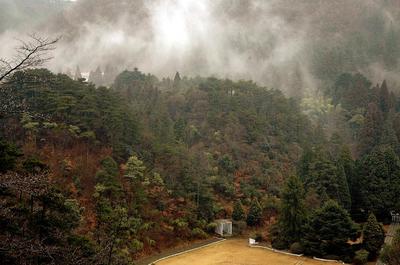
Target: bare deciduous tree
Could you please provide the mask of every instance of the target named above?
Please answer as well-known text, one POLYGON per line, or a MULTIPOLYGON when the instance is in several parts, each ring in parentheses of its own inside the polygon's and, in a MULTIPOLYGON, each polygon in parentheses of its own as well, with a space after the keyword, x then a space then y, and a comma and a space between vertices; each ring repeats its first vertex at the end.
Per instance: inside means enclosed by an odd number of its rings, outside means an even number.
POLYGON ((4 79, 9 76, 14 72, 18 70, 23 70, 32 67, 40 66, 52 58, 49 52, 55 49, 55 44, 59 41, 60 37, 55 38, 53 39, 41 37, 31 33, 29 41, 20 40, 20 46, 16 48, 16 53, 13 58, 9 59, 0 58, 0 82, 4 79))

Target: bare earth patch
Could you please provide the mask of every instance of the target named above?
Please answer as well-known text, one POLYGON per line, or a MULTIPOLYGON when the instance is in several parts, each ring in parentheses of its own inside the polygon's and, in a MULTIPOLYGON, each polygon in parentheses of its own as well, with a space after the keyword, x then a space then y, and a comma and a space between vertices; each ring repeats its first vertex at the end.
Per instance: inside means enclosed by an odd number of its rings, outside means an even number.
POLYGON ((246 239, 234 239, 233 240, 229 240, 213 245, 164 260, 156 263, 158 265, 229 265, 290 265, 337 265, 340 263, 330 262, 322 262, 303 257, 297 257, 273 252, 265 249, 253 248, 248 247, 246 239))

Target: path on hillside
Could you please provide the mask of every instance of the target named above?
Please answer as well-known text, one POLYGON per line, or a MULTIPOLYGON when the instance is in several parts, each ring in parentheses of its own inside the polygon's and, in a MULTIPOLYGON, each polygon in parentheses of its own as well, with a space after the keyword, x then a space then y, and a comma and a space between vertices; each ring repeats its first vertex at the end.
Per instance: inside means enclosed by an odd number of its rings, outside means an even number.
MULTIPOLYGON (((400 229, 400 223, 392 223, 389 227, 387 234, 386 232, 385 243, 387 245, 391 245, 394 237, 397 230, 398 229, 400 229)), ((386 265, 382 261, 378 259, 376 265, 386 265)))

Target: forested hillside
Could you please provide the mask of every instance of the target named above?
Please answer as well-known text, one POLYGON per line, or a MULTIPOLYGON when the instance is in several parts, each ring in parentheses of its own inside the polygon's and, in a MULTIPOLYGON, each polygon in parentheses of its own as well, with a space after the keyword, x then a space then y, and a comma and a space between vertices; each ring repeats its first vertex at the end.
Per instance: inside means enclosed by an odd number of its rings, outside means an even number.
POLYGON ((255 239, 261 245, 297 254, 362 265, 380 260, 388 265, 399 265, 399 231, 395 232, 400 215, 400 105, 399 84, 400 28, 400 5, 397 0, 307 1, 285 0, 219 1, 69 0, 0 0, 0 168, 0 264, 89 264, 98 265, 135 264, 162 253, 203 243, 214 238, 218 219, 232 219, 234 237, 255 239))
MULTIPOLYGON (((122 249, 127 249, 125 255, 133 257, 137 254, 182 240, 207 237, 205 231, 212 231, 212 221, 219 217, 230 217, 232 213, 232 201, 241 198, 245 205, 250 205, 252 200, 269 201, 273 204, 286 174, 294 174, 296 163, 304 146, 312 141, 314 133, 308 120, 295 101, 287 99, 279 91, 263 88, 249 81, 236 82, 211 78, 181 79, 178 73, 173 81, 168 79, 160 81, 154 76, 144 74, 137 70, 120 73, 111 89, 103 87, 96 88, 82 80, 75 81, 64 75, 55 75, 44 69, 17 72, 3 85, 2 98, 6 111, 2 112, 2 172, 13 171, 22 178, 31 174, 47 174, 51 183, 80 206, 81 221, 77 223, 79 231, 98 243, 96 247, 109 249, 110 253, 120 255, 122 249), (109 238, 111 228, 119 231, 115 238, 109 238), (126 218, 123 224, 119 224, 122 218, 126 218)), ((23 193, 17 183, 5 184, 5 189, 23 193)), ((38 211, 47 212, 43 201, 43 209, 38 211)), ((6 198, 12 195, 5 192, 6 198)))
MULTIPOLYGON (((261 87, 250 81, 234 81, 214 78, 183 78, 177 73, 173 79, 158 79, 137 69, 120 73, 111 87, 96 87, 83 79, 73 80, 62 74, 56 75, 44 69, 17 72, 2 85, 1 143, 2 198, 3 204, 2 241, 3 257, 10 262, 41 260, 51 262, 50 257, 57 255, 67 265, 75 258, 85 262, 97 262, 106 258, 98 253, 106 253, 111 263, 125 261, 183 241, 207 237, 214 227, 213 221, 218 218, 235 218, 238 232, 247 226, 266 226, 278 215, 278 227, 271 231, 273 246, 283 248, 314 233, 313 227, 302 229, 310 217, 339 208, 342 214, 349 212, 356 222, 365 221, 369 213, 373 213, 382 221, 388 221, 390 210, 400 210, 397 195, 400 185, 400 162, 398 156, 397 99, 384 82, 379 86, 372 87, 370 82, 359 74, 343 74, 326 94, 333 106, 327 115, 334 116, 338 130, 332 132, 325 116, 310 120, 304 107, 299 101, 286 98, 280 91, 261 87), (21 255, 16 249, 32 240, 39 241, 32 253, 21 255), (280 217, 294 207, 303 218, 280 217), (58 216, 68 211, 74 221, 65 218, 62 223, 58 216), (73 257, 62 254, 71 251, 71 247, 81 254, 73 257), (294 230, 281 240, 287 226, 294 230), (299 195, 298 202, 288 203, 299 195), (23 185, 29 178, 31 187, 23 185), (298 222, 296 229, 291 222, 298 222)), ((319 250, 316 246, 308 249, 310 241, 302 244, 312 255, 339 255, 351 260, 354 250, 319 250)), ((343 238, 355 237, 349 232, 343 238)), ((357 230, 354 225, 350 225, 354 234, 357 230)))

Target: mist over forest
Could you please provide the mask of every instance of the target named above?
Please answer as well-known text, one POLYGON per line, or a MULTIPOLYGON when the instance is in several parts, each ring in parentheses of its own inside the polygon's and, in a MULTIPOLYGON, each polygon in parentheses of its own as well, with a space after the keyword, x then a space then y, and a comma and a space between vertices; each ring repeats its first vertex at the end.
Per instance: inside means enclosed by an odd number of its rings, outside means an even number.
MULTIPOLYGON (((13 44, 12 39, 33 31, 62 36, 53 61, 48 65, 53 71, 64 72, 79 65, 83 72, 94 70, 99 66, 103 69, 109 64, 120 70, 138 68, 145 72, 150 72, 160 77, 171 77, 178 71, 187 76, 212 75, 224 78, 254 80, 261 84, 280 89, 291 95, 300 95, 305 91, 313 91, 330 83, 342 72, 360 71, 375 83, 385 78, 390 85, 397 86, 397 79, 400 31, 399 26, 395 21, 399 18, 399 2, 386 0, 324 1, 319 0, 303 1, 288 0, 282 1, 244 1, 240 0, 204 1, 181 0, 169 1, 142 1, 81 0, 74 2, 63 1, 56 5, 50 1, 2 0, 2 18, 8 23, 1 23, 1 42, 13 44)), ((3 44, 0 54, 7 53, 13 46, 3 44)))
POLYGON ((156 265, 181 264, 306 265, 355 264, 400 265, 400 0, 392 0, 24 0, 0 0, 0 263, 12 265, 156 265))

